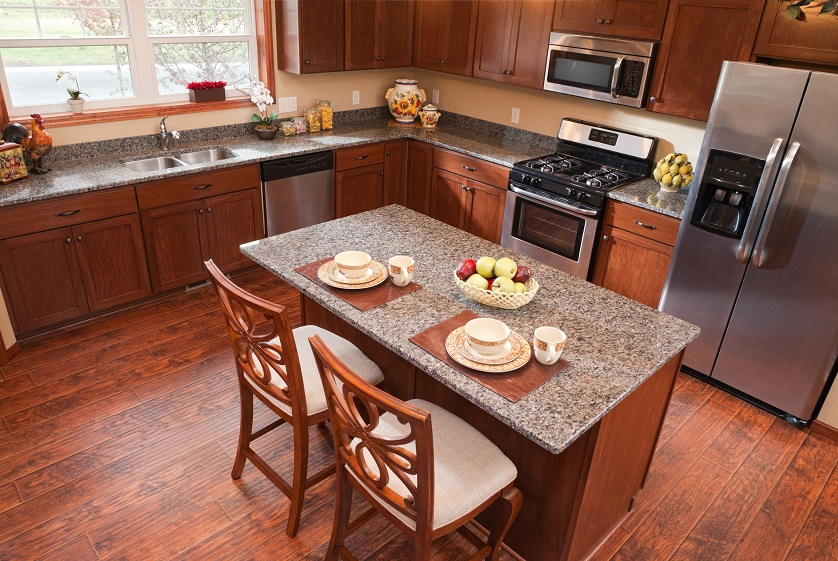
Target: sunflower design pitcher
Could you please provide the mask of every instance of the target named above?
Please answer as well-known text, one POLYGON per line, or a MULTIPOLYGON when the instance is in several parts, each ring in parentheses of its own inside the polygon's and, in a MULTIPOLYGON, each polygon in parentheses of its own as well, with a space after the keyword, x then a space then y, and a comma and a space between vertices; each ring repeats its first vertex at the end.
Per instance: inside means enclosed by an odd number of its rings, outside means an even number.
POLYGON ((404 123, 412 123, 417 116, 422 105, 426 99, 425 91, 417 87, 418 81, 410 79, 396 79, 394 87, 388 89, 385 98, 388 102, 389 110, 397 122, 404 123))

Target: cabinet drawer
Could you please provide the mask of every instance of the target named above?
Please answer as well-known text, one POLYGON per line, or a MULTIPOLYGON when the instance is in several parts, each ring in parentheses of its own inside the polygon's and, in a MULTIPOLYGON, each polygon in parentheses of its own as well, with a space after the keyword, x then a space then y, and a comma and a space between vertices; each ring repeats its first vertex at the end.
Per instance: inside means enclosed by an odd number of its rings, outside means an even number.
POLYGON ((133 187, 123 187, 29 203, 0 209, 0 239, 8 238, 82 223, 137 212, 137 205, 133 187))
POLYGON ((336 171, 339 171, 383 163, 384 159, 384 146, 382 142, 374 144, 339 150, 335 154, 335 159, 336 171))
POLYGON ((463 176, 506 190, 508 184, 509 168, 457 153, 442 149, 434 148, 433 166, 463 176))
POLYGON ((258 164, 233 168, 187 175, 145 183, 137 186, 137 197, 140 208, 144 210, 208 197, 260 186, 260 181, 258 164))
POLYGON ((606 223, 618 228, 661 242, 670 246, 674 246, 680 225, 680 221, 674 218, 637 207, 629 204, 609 201, 607 206, 606 217, 606 223))

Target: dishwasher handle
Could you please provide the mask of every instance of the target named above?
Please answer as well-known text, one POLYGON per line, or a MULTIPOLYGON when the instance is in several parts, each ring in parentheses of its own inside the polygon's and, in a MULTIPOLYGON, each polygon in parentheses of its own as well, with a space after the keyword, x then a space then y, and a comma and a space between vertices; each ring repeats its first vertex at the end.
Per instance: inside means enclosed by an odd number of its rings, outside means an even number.
POLYGON ((325 171, 333 169, 333 156, 331 151, 327 151, 262 162, 260 166, 261 178, 263 182, 273 181, 290 177, 298 176, 325 171))

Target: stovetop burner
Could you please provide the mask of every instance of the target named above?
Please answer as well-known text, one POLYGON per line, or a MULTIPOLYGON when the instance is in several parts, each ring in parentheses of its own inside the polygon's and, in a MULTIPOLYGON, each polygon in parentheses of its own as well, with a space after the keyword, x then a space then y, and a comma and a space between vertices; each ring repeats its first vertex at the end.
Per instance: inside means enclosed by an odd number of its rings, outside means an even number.
POLYGON ((582 166, 582 162, 578 160, 558 155, 551 155, 525 162, 524 165, 529 168, 546 173, 553 174, 558 174, 567 171, 573 170, 582 166))
POLYGON ((572 175, 570 179, 575 183, 582 184, 595 188, 608 188, 624 182, 632 177, 628 174, 604 166, 600 168, 586 171, 580 174, 572 175))

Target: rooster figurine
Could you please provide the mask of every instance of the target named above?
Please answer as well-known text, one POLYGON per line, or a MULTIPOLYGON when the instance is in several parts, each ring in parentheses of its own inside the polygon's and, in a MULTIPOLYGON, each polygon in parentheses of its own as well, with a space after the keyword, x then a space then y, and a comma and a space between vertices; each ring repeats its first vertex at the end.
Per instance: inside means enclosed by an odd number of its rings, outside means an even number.
POLYGON ((45 174, 51 170, 43 165, 42 158, 51 151, 53 140, 51 136, 44 130, 42 117, 38 114, 32 114, 32 130, 31 134, 20 142, 23 147, 30 155, 34 165, 30 171, 37 174, 45 174))

